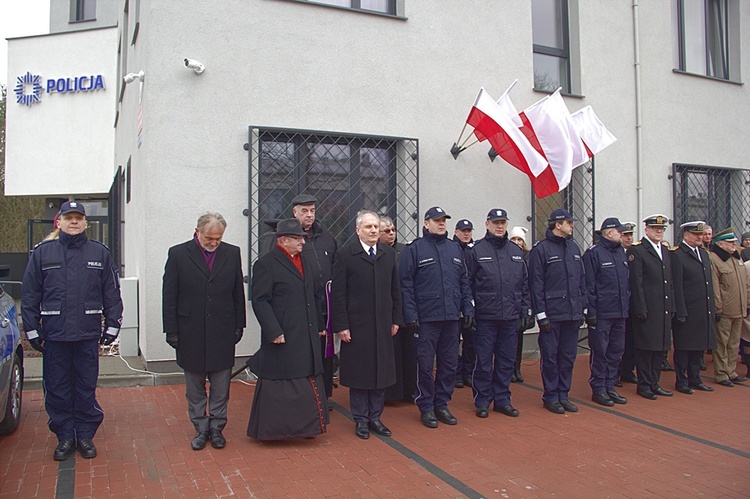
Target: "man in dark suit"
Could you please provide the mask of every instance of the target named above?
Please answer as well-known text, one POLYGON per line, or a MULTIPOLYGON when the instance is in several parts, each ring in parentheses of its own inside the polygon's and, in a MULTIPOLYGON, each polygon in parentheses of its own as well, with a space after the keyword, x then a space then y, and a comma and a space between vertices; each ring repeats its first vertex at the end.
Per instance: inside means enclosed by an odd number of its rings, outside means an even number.
POLYGON ((687 394, 692 394, 694 389, 713 392, 713 388, 707 386, 700 380, 700 361, 704 351, 716 348, 716 315, 710 256, 701 246, 704 221, 694 221, 680 225, 683 232, 683 241, 677 246, 671 249, 675 296, 675 319, 673 323, 673 336, 675 347, 673 358, 676 375, 676 391, 687 394))
POLYGON ((637 393, 647 399, 654 400, 659 396, 673 396, 672 392, 666 391, 659 386, 662 359, 671 346, 671 324, 674 311, 671 261, 667 243, 662 243, 664 232, 668 224, 668 218, 664 215, 653 215, 644 219, 646 236, 631 246, 627 253, 630 271, 631 305, 630 313, 633 319, 635 355, 638 381, 637 393))
POLYGON ((356 232, 359 237, 339 250, 334 261, 331 291, 331 311, 332 327, 338 334, 342 342, 340 357, 340 374, 341 384, 350 388, 350 409, 356 425, 355 432, 359 438, 368 439, 370 430, 388 438, 392 433, 380 420, 384 405, 385 388, 396 383, 396 372, 392 336, 396 336, 401 322, 401 294, 396 264, 396 253, 391 247, 378 242, 380 218, 372 211, 360 211, 356 219, 356 232))
POLYGON ((192 449, 197 450, 203 449, 210 438, 213 448, 223 448, 227 442, 221 433, 226 424, 231 372, 234 362, 235 344, 241 340, 246 321, 246 306, 240 248, 222 241, 227 222, 219 213, 208 213, 199 217, 193 239, 170 248, 163 278, 163 325, 167 343, 176 350, 177 363, 184 371, 189 415, 197 433, 192 442, 192 449), (208 415, 206 411, 207 399, 205 383, 207 377, 210 382, 210 393, 208 397, 208 415))

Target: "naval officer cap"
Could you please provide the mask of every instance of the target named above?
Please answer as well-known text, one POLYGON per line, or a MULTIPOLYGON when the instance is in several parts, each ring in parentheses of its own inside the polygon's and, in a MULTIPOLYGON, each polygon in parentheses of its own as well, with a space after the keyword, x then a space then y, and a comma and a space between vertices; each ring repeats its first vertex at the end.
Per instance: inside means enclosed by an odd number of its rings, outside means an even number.
POLYGON ((471 221, 467 219, 461 219, 456 223, 455 230, 473 230, 473 225, 471 221))
POLYGON ((623 224, 626 228, 626 230, 622 230, 623 234, 632 233, 634 232, 636 225, 635 223, 631 222, 627 222, 623 224))
POLYGON ((621 223, 618 218, 614 217, 610 217, 605 219, 602 223, 600 230, 603 232, 610 229, 615 229, 624 232, 629 228, 621 223))
POLYGON ((59 212, 61 216, 71 212, 76 212, 81 214, 85 216, 86 215, 84 205, 76 201, 65 201, 61 206, 59 212))
POLYGON ((739 241, 735 234, 733 227, 728 228, 723 230, 718 233, 714 234, 712 241, 713 243, 723 241, 734 242, 739 241))
POLYGON ((308 194, 303 193, 293 198, 292 203, 292 207, 299 205, 314 205, 317 203, 317 199, 313 196, 308 194))
POLYGON ((679 227, 685 232, 689 232, 698 234, 702 234, 704 232, 704 228, 707 222, 701 221, 692 221, 684 223, 679 227))
POLYGON ((504 220, 508 220, 507 212, 505 210, 497 208, 493 208, 495 209, 490 210, 487 216, 486 220, 489 221, 504 220))
POLYGON ((550 222, 561 222, 566 220, 571 221, 577 221, 577 219, 572 216, 570 212, 562 208, 558 208, 553 211, 550 216, 548 220, 550 222))
POLYGON ((660 214, 656 214, 650 216, 643 219, 643 223, 647 226, 658 227, 667 227, 669 223, 669 218, 665 215, 660 214))
POLYGON ((442 218, 447 218, 447 219, 451 218, 442 208, 435 206, 428 209, 424 216, 424 220, 434 220, 442 218))
POLYGON ((304 236, 306 235, 299 222, 296 218, 289 218, 291 219, 280 220, 276 227, 276 237, 294 235, 304 236))

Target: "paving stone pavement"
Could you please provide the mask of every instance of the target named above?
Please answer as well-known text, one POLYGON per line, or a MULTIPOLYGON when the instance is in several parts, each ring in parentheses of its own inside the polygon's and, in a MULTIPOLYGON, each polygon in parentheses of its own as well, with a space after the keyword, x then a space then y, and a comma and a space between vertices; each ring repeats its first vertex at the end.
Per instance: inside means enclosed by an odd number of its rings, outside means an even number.
MULTIPOLYGON (((652 401, 636 396, 635 385, 627 384, 619 392, 628 398, 628 405, 605 408, 590 402, 587 356, 578 356, 570 398, 581 407, 577 414, 554 415, 542 408, 538 361, 527 360, 523 368, 526 383, 512 385, 512 403, 522 414, 514 419, 491 411, 487 420, 475 417, 470 388, 456 389, 450 408, 460 423, 428 430, 419 423, 417 406, 406 403, 387 404, 382 421, 393 430, 393 438, 357 439, 348 411, 348 391, 341 387, 334 390, 334 409, 328 432, 314 439, 266 443, 256 442, 245 435, 254 387, 241 381, 232 382, 226 448, 191 451, 190 441, 195 434, 188 419, 183 385, 98 388, 98 398, 106 417, 95 438, 99 457, 87 461, 78 455, 59 464, 51 458, 57 440, 47 429, 42 390, 25 390, 21 425, 15 434, 0 438, 0 497, 150 498, 171 497, 585 497, 750 497, 750 386, 721 387, 706 376, 706 383, 717 388, 713 393, 680 394, 652 401)), ((662 387, 672 389, 675 373, 662 374, 662 387)), ((708 372, 713 369, 708 355, 708 372)))

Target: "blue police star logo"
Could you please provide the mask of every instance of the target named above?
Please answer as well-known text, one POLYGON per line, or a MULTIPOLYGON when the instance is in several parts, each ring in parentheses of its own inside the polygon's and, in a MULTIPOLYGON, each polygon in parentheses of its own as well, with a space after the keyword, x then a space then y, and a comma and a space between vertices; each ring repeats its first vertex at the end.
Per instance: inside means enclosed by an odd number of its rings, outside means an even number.
POLYGON ((29 71, 25 75, 17 77, 17 83, 14 89, 16 96, 16 102, 30 107, 32 104, 39 103, 42 90, 41 79, 41 75, 32 75, 29 71))

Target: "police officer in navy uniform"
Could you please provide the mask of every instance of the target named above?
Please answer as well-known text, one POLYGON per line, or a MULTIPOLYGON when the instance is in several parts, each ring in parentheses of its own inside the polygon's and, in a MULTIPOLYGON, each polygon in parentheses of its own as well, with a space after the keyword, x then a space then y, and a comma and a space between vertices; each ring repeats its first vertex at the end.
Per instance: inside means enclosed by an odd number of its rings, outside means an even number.
MULTIPOLYGON (((324 325, 328 320, 328 314, 326 305, 326 283, 332 279, 333 260, 339 244, 333 236, 316 218, 316 208, 317 200, 314 196, 307 194, 301 194, 292 199, 292 214, 299 222, 306 235, 302 253, 310 260, 315 277, 315 288, 316 300, 322 304, 324 315, 324 325)), ((331 331, 320 337, 324 371, 323 376, 327 399, 332 397, 334 368, 333 335, 331 331)))
POLYGON ((520 412, 511 405, 510 383, 514 367, 519 331, 532 324, 527 271, 521 248, 516 244, 509 241, 507 229, 508 223, 507 211, 495 207, 488 214, 486 220, 486 235, 466 253, 467 270, 475 307, 476 329, 474 336, 476 359, 472 380, 476 415, 481 418, 488 418, 488 407, 492 402, 494 411, 516 418, 520 412))
MULTIPOLYGON (((632 316, 630 316, 626 319, 625 332, 625 342, 623 354, 618 369, 617 377, 614 383, 614 387, 623 387, 622 382, 637 383, 637 378, 634 372, 635 366, 635 354, 633 333, 632 316)), ((633 235, 636 224, 631 222, 627 222, 623 224, 627 229, 623 231, 620 243, 625 255, 628 249, 633 245, 633 235)))
POLYGON ((95 392, 99 369, 99 343, 109 345, 118 337, 123 311, 117 270, 109 251, 103 244, 88 239, 85 230, 87 226, 84 206, 76 201, 66 201, 60 208, 59 239, 41 242, 33 251, 24 275, 22 290, 22 316, 27 338, 32 347, 43 353, 43 379, 45 390, 45 407, 49 416, 48 427, 57 435, 59 443, 54 452, 54 459, 60 461, 67 459, 77 447, 83 458, 96 457, 96 448, 92 440, 105 415, 96 400, 95 392), (105 320, 102 330, 102 314, 105 320))
POLYGON ((673 358, 676 375, 676 391, 686 394, 692 394, 694 389, 713 392, 713 388, 707 386, 700 380, 700 362, 704 351, 716 348, 717 342, 715 298, 712 277, 712 268, 708 252, 702 248, 702 235, 705 222, 701 221, 686 222, 679 227, 683 230, 683 242, 671 249, 672 271, 674 280, 675 300, 675 317, 672 325, 673 329, 674 351, 673 358))
POLYGON ((447 238, 446 219, 451 217, 441 208, 436 206, 427 210, 424 219, 423 237, 416 239, 407 245, 400 258, 399 273, 402 291, 403 317, 409 331, 413 332, 415 352, 417 363, 417 389, 415 400, 421 414, 420 419, 423 425, 429 428, 437 428, 439 422, 450 425, 457 425, 457 421, 447 408, 453 392, 458 356, 459 332, 459 320, 465 327, 473 323, 474 313, 463 254, 459 245, 447 238), (433 379, 433 369, 437 357, 437 372, 433 379))
POLYGON ((633 243, 627 254, 630 271, 631 304, 630 313, 633 319, 635 355, 638 381, 637 393, 647 399, 654 400, 659 396, 673 396, 672 392, 662 389, 659 384, 662 360, 671 346, 674 289, 669 245, 662 242, 664 232, 669 222, 668 217, 658 214, 644 218, 645 234, 641 241, 633 243))
POLYGON ((588 306, 586 320, 589 332, 590 362, 591 375, 589 382, 592 392, 592 400, 600 405, 609 406, 628 403, 626 398, 619 395, 614 386, 617 371, 624 349, 626 320, 629 314, 629 304, 630 296, 628 263, 620 243, 623 231, 629 229, 616 218, 606 218, 601 225, 601 237, 598 242, 586 251, 583 256, 588 294, 588 306))
POLYGON ((541 369, 544 388, 543 399, 544 407, 554 413, 577 412, 578 408, 568 398, 577 351, 579 330, 587 303, 587 291, 580 249, 572 237, 575 218, 565 209, 556 209, 550 215, 545 239, 541 240, 531 251, 529 259, 529 277, 532 308, 535 312, 540 332, 538 338, 541 355, 541 369))
MULTIPOLYGON (((462 323, 460 327, 461 351, 458 361, 458 365, 454 384, 456 388, 462 388, 466 386, 472 387, 472 372, 476 358, 474 348, 474 342, 473 338, 474 330, 474 323, 464 327, 462 323)), ((453 240, 459 244, 464 252, 465 257, 468 250, 474 246, 473 233, 473 225, 471 221, 467 219, 461 219, 455 225, 453 240)))

